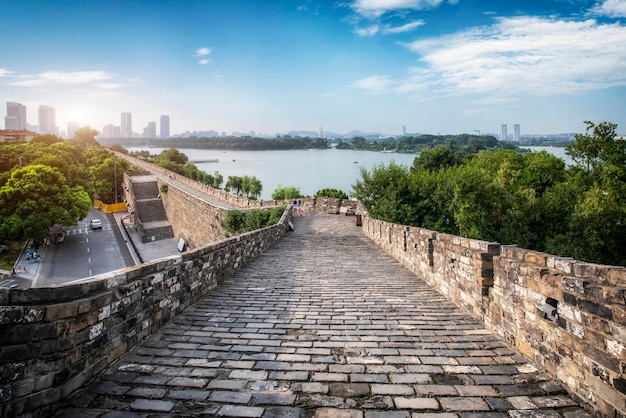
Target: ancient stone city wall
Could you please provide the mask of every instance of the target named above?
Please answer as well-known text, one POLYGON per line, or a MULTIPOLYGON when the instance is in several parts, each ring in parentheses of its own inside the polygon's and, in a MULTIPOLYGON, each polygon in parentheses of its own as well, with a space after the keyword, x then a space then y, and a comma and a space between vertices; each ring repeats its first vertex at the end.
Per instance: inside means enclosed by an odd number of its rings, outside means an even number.
POLYGON ((86 282, 61 287, 22 289, 0 289, 0 416, 9 417, 25 414, 34 417, 52 416, 54 404, 94 378, 118 358, 145 340, 162 325, 206 294, 234 271, 259 255, 286 233, 291 215, 287 210, 277 225, 213 243, 184 253, 96 277, 86 282))
POLYGON ((486 326, 559 380, 580 402, 609 417, 626 416, 626 268, 592 264, 495 243, 463 238, 415 227, 409 227, 375 220, 364 215, 363 226, 364 233, 418 276, 425 280, 456 304, 484 322, 486 326))

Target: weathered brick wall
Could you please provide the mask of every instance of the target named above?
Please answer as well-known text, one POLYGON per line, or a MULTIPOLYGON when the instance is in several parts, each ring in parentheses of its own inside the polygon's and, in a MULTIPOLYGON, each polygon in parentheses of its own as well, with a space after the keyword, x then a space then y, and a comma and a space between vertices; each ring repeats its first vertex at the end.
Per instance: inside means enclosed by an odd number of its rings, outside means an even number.
MULTIPOLYGON (((207 202, 203 201, 172 185, 168 184, 167 192, 161 193, 161 199, 167 215, 167 218, 171 225, 174 232, 174 237, 184 239, 189 248, 193 248, 213 242, 222 239, 226 236, 226 232, 222 225, 227 209, 221 207, 217 207, 207 202)), ((159 178, 158 183, 160 188, 164 181, 159 178)))
POLYGON ((421 277, 458 305, 481 320, 492 330, 562 382, 573 396, 599 413, 610 417, 626 415, 626 268, 595 265, 500 244, 468 239, 418 228, 382 222, 368 217, 362 206, 357 213, 363 214, 363 230, 365 234, 417 275, 421 277))
POLYGON ((62 287, 23 289, 0 289, 0 417, 10 417, 23 414, 33 417, 46 417, 52 415, 55 402, 70 395, 74 391, 94 378, 114 361, 150 336, 156 329, 218 285, 220 281, 261 253, 285 234, 291 214, 287 210, 280 223, 274 226, 216 242, 179 255, 169 257, 96 277, 87 282, 62 287))
POLYGON ((539 365, 549 371, 561 381, 571 393, 607 416, 626 416, 626 268, 591 264, 510 246, 503 246, 500 255, 494 258, 494 285, 491 291, 489 309, 486 310, 485 321, 489 326, 539 365))

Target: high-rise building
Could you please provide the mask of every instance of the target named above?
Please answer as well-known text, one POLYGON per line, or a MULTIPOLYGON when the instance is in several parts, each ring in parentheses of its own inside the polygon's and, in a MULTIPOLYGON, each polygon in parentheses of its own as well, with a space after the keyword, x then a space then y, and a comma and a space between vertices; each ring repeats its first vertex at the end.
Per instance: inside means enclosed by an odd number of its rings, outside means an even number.
POLYGON ((325 138, 325 135, 323 127, 321 126, 319 129, 319 138, 325 138))
POLYGON ((115 127, 111 124, 108 124, 103 127, 101 136, 104 138, 114 138, 115 127))
POLYGON ((403 125, 402 128, 402 135, 405 136, 406 136, 406 126, 403 125))
POLYGON ((19 103, 13 102, 7 102, 7 115, 5 118, 5 129, 10 130, 23 130, 27 129, 26 106, 19 103))
POLYGON ((515 124, 514 127, 514 141, 516 142, 520 142, 520 126, 519 124, 515 124))
POLYGON ((144 128, 143 135, 144 138, 150 138, 152 139, 156 138, 156 122, 148 122, 148 125, 144 128))
POLYGON ((75 133, 80 127, 79 123, 75 121, 68 121, 67 124, 67 136, 68 140, 73 138, 75 133))
POLYGON ((121 115, 121 137, 126 138, 132 138, 132 116, 130 112, 122 112, 121 115))
POLYGON ((160 137, 164 139, 166 139, 170 137, 170 122, 169 115, 161 115, 160 120, 160 137))
POLYGON ((507 124, 502 124, 501 127, 501 139, 502 141, 506 141, 508 137, 507 128, 507 124))
POLYGON ((44 134, 56 134, 57 132, 55 117, 55 109, 49 106, 40 105, 38 111, 39 133, 44 134))

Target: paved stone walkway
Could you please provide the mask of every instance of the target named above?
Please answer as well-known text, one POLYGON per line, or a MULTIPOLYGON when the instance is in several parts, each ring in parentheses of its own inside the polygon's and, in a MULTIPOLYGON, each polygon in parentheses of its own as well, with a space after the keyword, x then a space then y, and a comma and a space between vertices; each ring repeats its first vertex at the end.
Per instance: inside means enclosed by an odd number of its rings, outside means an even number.
POLYGON ((350 418, 439 418, 504 417, 589 418, 556 383, 550 380, 483 327, 480 322, 464 314, 363 236, 353 217, 334 215, 305 216, 294 219, 295 230, 208 295, 162 328, 160 332, 125 357, 101 379, 72 398, 57 417, 113 417, 218 416, 276 418, 281 417, 350 418))

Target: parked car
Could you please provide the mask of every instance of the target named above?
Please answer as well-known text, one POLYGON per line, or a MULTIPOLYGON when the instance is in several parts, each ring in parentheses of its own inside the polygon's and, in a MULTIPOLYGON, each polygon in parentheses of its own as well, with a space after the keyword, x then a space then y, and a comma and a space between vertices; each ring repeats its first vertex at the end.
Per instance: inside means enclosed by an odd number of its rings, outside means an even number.
POLYGON ((98 229, 102 229, 102 221, 99 219, 94 219, 90 221, 89 226, 92 230, 98 229))

